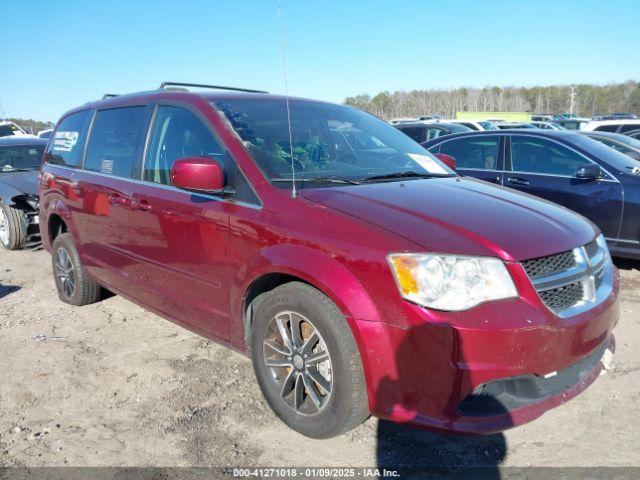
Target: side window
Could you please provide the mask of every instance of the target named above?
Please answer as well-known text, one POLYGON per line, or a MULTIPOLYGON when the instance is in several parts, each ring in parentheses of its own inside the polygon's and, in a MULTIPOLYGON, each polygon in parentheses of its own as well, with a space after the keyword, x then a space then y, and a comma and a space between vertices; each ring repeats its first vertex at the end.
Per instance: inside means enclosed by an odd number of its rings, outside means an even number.
POLYGON ((400 130, 415 141, 419 143, 426 141, 425 132, 426 129, 422 127, 408 127, 406 128, 401 128, 400 130))
POLYGON ((616 125, 603 125, 596 128, 595 129, 594 131, 598 131, 611 132, 615 133, 616 132, 619 125, 615 124, 616 125))
POLYGON ((145 127, 146 107, 142 106, 109 109, 97 111, 91 132, 85 163, 85 169, 127 178, 137 176, 140 163, 140 151, 146 132, 145 127))
POLYGON ((193 156, 205 156, 217 159, 224 166, 224 151, 203 123, 199 120, 197 116, 189 111, 179 107, 169 106, 160 106, 157 112, 150 138, 144 170, 144 179, 152 182, 171 185, 170 172, 175 160, 179 158, 193 156))
POLYGON ((45 155, 45 161, 52 164, 74 167, 79 167, 82 161, 86 137, 88 128, 92 115, 92 110, 84 110, 70 115, 60 122, 58 125, 53 138, 50 142, 45 155))
POLYGON ((511 153, 512 167, 513 171, 548 174, 553 175, 574 176, 577 169, 591 162, 575 151, 556 143, 542 138, 529 137, 514 135, 511 141, 511 153))
POLYGON ((623 133, 631 131, 636 130, 640 127, 640 125, 636 124, 629 124, 625 125, 622 125, 620 129, 620 133, 623 133))
POLYGON ((456 158, 456 163, 458 168, 463 168, 481 170, 498 170, 498 161, 500 140, 500 136, 474 136, 445 142, 441 144, 440 153, 444 153, 452 156, 456 158))
POLYGON ((436 138, 440 136, 446 135, 445 131, 439 128, 430 127, 426 129, 426 141, 431 140, 436 138))

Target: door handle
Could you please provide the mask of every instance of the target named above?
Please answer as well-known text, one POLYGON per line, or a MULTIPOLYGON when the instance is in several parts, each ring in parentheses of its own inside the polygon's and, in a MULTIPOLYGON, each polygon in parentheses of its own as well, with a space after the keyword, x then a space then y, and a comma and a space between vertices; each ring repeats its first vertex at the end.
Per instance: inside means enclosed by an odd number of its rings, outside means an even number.
POLYGON ((143 199, 138 199, 134 198, 130 200, 130 205, 132 209, 136 209, 147 212, 151 211, 152 207, 150 203, 147 200, 143 199))
POLYGON ((526 186, 531 185, 529 181, 525 179, 516 177, 511 177, 507 179, 508 182, 515 185, 521 185, 526 186))
POLYGON ((108 195, 108 199, 110 204, 114 206, 125 206, 130 205, 130 200, 129 198, 116 193, 108 195))

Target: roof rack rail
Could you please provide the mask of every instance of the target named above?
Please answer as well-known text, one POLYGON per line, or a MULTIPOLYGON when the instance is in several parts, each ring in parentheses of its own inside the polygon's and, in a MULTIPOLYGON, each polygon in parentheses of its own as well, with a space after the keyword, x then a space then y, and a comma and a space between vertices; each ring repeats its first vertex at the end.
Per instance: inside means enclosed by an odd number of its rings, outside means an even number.
POLYGON ((103 95, 102 98, 103 99, 111 98, 119 96, 119 94, 107 93, 103 95))
POLYGON ((256 93, 262 93, 266 94, 270 92, 260 90, 240 88, 236 87, 221 86, 204 84, 193 83, 175 82, 162 82, 159 89, 164 89, 175 86, 178 87, 193 87, 208 88, 220 90, 237 91, 241 92, 256 93))

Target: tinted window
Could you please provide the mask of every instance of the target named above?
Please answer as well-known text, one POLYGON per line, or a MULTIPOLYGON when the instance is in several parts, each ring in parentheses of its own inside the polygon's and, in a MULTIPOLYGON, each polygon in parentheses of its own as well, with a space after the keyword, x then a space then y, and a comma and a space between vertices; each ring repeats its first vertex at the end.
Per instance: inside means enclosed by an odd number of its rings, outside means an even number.
POLYGON ((405 127, 398 129, 418 143, 421 143, 427 140, 426 131, 426 127, 405 127))
POLYGON ((576 171, 579 167, 590 163, 586 158, 574 151, 555 142, 540 138, 519 136, 514 134, 511 141, 511 150, 512 168, 514 171, 549 174, 554 175, 574 176, 576 171))
POLYGON ((86 169, 121 177, 137 176, 139 169, 139 154, 145 134, 145 106, 102 110, 97 112, 92 129, 85 162, 86 169))
POLYGON ((45 146, 37 145, 33 146, 21 145, 20 146, 0 147, 0 172, 12 171, 18 169, 35 169, 39 168, 45 146))
POLYGON ((455 157, 458 168, 462 168, 488 170, 498 170, 497 166, 500 138, 497 136, 476 136, 453 140, 442 143, 440 149, 440 153, 444 153, 455 157))
POLYGON ((145 161, 144 180, 165 184, 171 184, 170 171, 176 159, 191 156, 204 156, 214 158, 223 164, 223 150, 204 124, 200 121, 196 115, 182 108, 171 106, 159 106, 150 139, 147 156, 145 161))
MULTIPOLYGON (((460 124, 467 127, 473 130, 478 130, 478 128, 473 124, 472 123, 460 122, 460 124)), ((481 124, 482 124, 482 122, 478 122, 481 124)))
POLYGON ((45 159, 49 163, 74 167, 80 167, 82 159, 88 127, 92 116, 92 111, 86 110, 69 115, 58 124, 53 137, 49 144, 45 159))
POLYGON ((618 125, 601 125, 603 126, 599 126, 594 130, 597 131, 612 132, 616 132, 618 127, 618 125))
POLYGON ((635 130, 637 130, 639 126, 638 124, 629 124, 627 125, 622 125, 620 129, 620 132, 623 133, 635 130))
POLYGON ((428 141, 439 137, 440 136, 447 135, 449 132, 440 128, 430 127, 426 129, 426 141, 428 141))
POLYGON ((579 134, 574 134, 565 138, 577 147, 586 151, 600 160, 613 167, 618 171, 626 172, 638 166, 637 161, 615 150, 604 145, 598 141, 585 135, 579 134))
POLYGON ((6 124, 4 125, 0 125, 0 137, 7 136, 17 135, 21 133, 17 126, 13 124, 6 124))

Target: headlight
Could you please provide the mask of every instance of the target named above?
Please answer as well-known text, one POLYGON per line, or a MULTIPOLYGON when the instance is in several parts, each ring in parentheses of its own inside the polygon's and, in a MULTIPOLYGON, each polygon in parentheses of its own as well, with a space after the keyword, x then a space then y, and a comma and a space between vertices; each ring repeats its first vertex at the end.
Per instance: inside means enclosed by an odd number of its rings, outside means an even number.
POLYGON ((597 237, 596 241, 598 245, 603 251, 605 255, 606 258, 610 260, 611 258, 609 249, 605 238, 602 234, 597 237))
POLYGON ((405 299, 429 308, 452 311, 464 310, 487 301, 517 297, 518 293, 511 277, 502 261, 496 258, 432 254, 393 253, 387 257, 401 294, 405 299))

